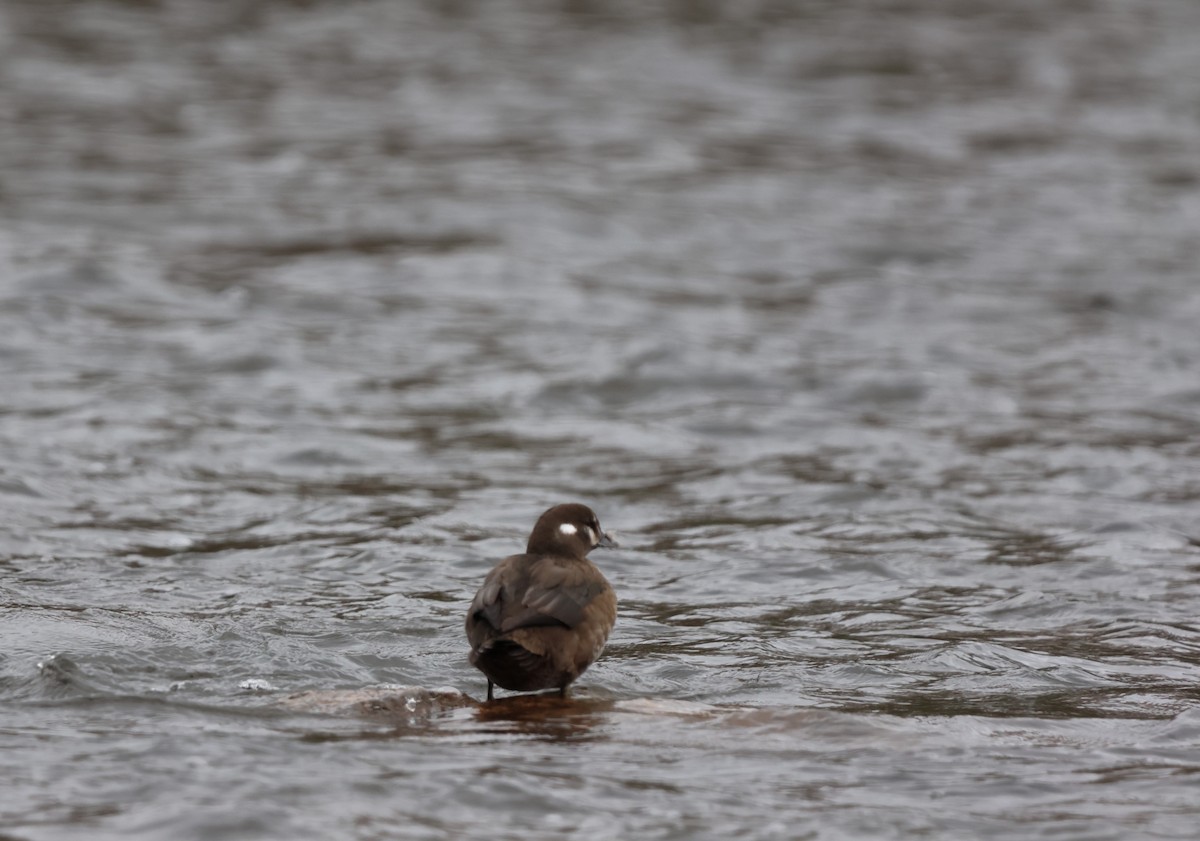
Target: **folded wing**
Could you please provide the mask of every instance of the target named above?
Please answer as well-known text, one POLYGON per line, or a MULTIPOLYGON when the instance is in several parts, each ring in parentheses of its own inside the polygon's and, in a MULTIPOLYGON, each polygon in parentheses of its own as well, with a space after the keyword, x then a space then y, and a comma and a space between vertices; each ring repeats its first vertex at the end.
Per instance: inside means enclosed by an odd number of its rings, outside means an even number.
POLYGON ((577 627, 584 620, 584 608, 606 588, 605 583, 588 577, 584 568, 560 558, 531 555, 517 555, 506 559, 489 574, 472 603, 471 615, 486 622, 499 633, 506 634, 519 628, 557 625, 569 628, 577 627))

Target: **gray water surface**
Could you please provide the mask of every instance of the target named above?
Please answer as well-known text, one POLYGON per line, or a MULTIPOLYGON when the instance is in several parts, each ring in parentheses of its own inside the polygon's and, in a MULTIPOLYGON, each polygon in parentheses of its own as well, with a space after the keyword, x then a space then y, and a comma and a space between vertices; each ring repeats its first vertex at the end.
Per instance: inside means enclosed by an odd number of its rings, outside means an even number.
POLYGON ((42 2, 9 0, 0 10, 0 839, 53 839, 1195 839, 1200 818, 1200 6, 1188 0, 772 3, 42 2), (622 602, 610 648, 568 699, 511 697, 480 709, 484 679, 467 664, 462 614, 489 566, 519 548, 542 509, 572 499, 592 505, 623 548, 594 554, 622 602))

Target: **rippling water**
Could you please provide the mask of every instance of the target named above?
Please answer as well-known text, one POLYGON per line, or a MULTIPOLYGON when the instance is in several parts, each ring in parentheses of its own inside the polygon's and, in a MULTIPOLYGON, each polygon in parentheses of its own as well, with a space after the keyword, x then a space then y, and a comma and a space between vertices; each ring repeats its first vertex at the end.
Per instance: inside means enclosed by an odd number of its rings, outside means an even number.
POLYGON ((0 8, 0 347, 0 835, 3 839, 450 838, 1195 838, 1200 809, 1200 100, 1200 8, 1189 0, 777 3, 218 3, 10 1, 0 8), (568 499, 591 504, 624 545, 595 556, 622 598, 611 647, 567 700, 516 697, 479 709, 483 678, 467 664, 461 616, 492 562, 519 549, 537 513, 568 499))

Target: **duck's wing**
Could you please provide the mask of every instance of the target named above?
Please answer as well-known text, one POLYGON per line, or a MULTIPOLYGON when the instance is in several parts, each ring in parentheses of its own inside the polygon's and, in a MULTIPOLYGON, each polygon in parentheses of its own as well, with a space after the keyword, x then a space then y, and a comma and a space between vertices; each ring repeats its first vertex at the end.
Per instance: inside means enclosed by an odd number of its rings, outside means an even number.
POLYGON ((590 563, 540 555, 516 555, 505 559, 488 575, 470 607, 469 616, 485 621, 500 633, 508 633, 519 628, 556 625, 574 629, 583 620, 585 607, 598 595, 608 588, 607 582, 590 563))

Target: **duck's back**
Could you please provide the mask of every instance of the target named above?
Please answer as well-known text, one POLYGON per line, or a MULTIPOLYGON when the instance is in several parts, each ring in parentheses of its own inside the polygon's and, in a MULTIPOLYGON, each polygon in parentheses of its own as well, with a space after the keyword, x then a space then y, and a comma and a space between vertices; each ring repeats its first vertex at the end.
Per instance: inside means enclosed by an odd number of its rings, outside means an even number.
POLYGON ((616 600, 614 591, 599 570, 587 559, 552 555, 522 554, 503 559, 489 574, 471 604, 465 624, 471 648, 470 661, 501 688, 519 691, 567 687, 601 654, 615 620, 616 600))

